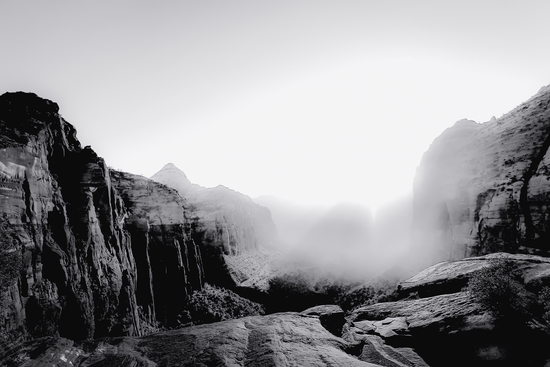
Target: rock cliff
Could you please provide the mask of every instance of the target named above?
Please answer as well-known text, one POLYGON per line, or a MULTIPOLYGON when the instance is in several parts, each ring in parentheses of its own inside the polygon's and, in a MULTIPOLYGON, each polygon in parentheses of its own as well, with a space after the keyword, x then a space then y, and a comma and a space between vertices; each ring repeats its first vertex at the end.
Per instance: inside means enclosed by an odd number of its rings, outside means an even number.
POLYGON ((200 248, 193 238, 194 230, 191 220, 187 216, 186 204, 176 191, 156 182, 141 176, 111 170, 111 181, 122 198, 128 213, 125 227, 130 235, 133 252, 137 265, 138 278, 137 285, 137 303, 142 309, 146 319, 152 321, 157 320, 163 325, 177 325, 179 315, 185 310, 187 298, 192 291, 202 289, 204 278, 202 258, 200 248))
POLYGON ((431 263, 446 259, 454 259, 500 251, 546 254, 550 252, 550 218, 548 210, 550 198, 550 87, 544 87, 533 97, 498 119, 494 118, 482 124, 469 120, 461 120, 437 137, 424 155, 417 170, 414 183, 414 252, 430 256, 431 263))
MULTIPOLYGON (((277 229, 272 219, 269 209, 254 203, 250 197, 220 185, 213 188, 207 188, 191 183, 183 172, 170 162, 150 178, 177 190, 189 205, 190 215, 200 223, 200 229, 202 233, 202 242, 205 253, 204 259, 207 277, 211 274, 215 274, 217 268, 226 268, 235 285, 248 279, 258 272, 269 256, 269 252, 277 248, 278 242, 277 229)), ((213 279, 208 279, 211 283, 216 283, 228 277, 219 274, 213 279)), ((220 285, 229 286, 233 285, 226 282, 220 285)))
POLYGON ((58 335, 75 340, 117 335, 141 335, 144 322, 148 324, 174 325, 186 305, 187 296, 192 290, 201 289, 204 279, 201 251, 194 239, 196 222, 186 217, 185 201, 172 189, 143 177, 109 170, 104 161, 89 147, 82 148, 76 137, 76 130, 59 115, 58 105, 29 93, 16 92, 0 95, 0 229, 0 258, 13 260, 13 265, 0 270, 0 335, 4 341, 25 338, 58 335))
POLYGON ((150 178, 154 180, 177 190, 194 209, 194 214, 198 216, 205 227, 206 236, 211 242, 216 243, 223 247, 224 253, 230 255, 236 255, 261 248, 272 249, 278 244, 277 229, 272 220, 270 210, 255 203, 250 197, 221 185, 213 188, 207 188, 191 183, 183 172, 170 162, 150 178))
POLYGON ((19 92, 0 95, 0 213, 13 231, 14 251, 21 253, 23 262, 19 277, 10 280, 0 296, 2 315, 0 322, 0 333, 16 338, 23 335, 38 336, 59 334, 76 340, 112 334, 138 335, 140 328, 135 292, 136 280, 136 267, 128 234, 122 227, 127 214, 121 199, 111 185, 110 174, 105 162, 88 147, 82 148, 76 137, 76 130, 59 115, 57 104, 40 98, 35 95, 19 92))

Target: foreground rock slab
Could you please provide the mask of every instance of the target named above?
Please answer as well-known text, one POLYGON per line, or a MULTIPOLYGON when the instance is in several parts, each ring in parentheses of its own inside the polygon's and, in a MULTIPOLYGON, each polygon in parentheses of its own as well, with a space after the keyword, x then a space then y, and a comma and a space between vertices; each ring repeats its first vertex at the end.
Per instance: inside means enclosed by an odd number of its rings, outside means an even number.
POLYGON ((251 317, 210 324, 195 326, 142 337, 130 337, 110 338, 76 344, 69 340, 61 338, 46 338, 13 347, 0 355, 0 365, 33 367, 40 366, 146 366, 326 366, 374 367, 382 365, 360 360, 353 352, 363 352, 351 343, 328 332, 321 324, 318 318, 292 313, 283 313, 260 317, 251 317))

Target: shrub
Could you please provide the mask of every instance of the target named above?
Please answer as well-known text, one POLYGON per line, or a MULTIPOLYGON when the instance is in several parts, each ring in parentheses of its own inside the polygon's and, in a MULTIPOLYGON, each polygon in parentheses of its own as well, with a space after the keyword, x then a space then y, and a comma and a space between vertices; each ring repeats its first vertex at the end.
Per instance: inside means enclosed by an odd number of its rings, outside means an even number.
POLYGON ((266 313, 261 305, 244 298, 227 289, 205 284, 203 290, 193 292, 189 299, 189 308, 187 313, 182 317, 181 323, 196 324, 209 323, 248 316, 261 315, 266 313))
POLYGON ((505 318, 526 316, 527 311, 529 307, 529 294, 525 288, 521 274, 518 272, 513 262, 505 259, 492 259, 489 266, 478 271, 470 278, 468 286, 468 291, 475 301, 483 307, 491 312, 496 318, 505 318))

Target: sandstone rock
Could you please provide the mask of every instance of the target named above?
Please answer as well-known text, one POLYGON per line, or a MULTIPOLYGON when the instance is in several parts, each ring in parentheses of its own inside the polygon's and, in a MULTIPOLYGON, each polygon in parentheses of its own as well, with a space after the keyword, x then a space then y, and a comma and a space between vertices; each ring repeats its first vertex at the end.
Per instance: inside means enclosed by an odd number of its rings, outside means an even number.
POLYGON ((274 254, 267 254, 276 248, 278 241, 277 231, 269 210, 253 202, 251 198, 238 192, 221 185, 214 188, 207 188, 191 183, 183 172, 170 162, 150 178, 168 186, 178 191, 188 204, 189 216, 195 218, 199 224, 198 229, 202 235, 200 242, 202 243, 207 280, 211 283, 232 288, 257 275, 263 268, 270 269, 266 264, 274 254), (231 281, 223 281, 227 276, 231 277, 231 281))
POLYGON ((57 104, 40 98, 33 94, 17 92, 0 95, 0 215, 14 228, 19 248, 24 260, 22 277, 14 281, 11 287, 0 295, 0 305, 3 315, 0 321, 0 334, 11 338, 59 334, 75 339, 106 335, 138 335, 140 328, 135 296, 135 264, 128 237, 122 226, 122 220, 126 214, 120 198, 110 184, 109 172, 104 162, 89 147, 81 148, 74 128, 59 115, 57 104))
POLYGON ((194 240, 185 201, 176 191, 154 181, 141 176, 111 170, 111 177, 113 184, 123 199, 129 215, 125 228, 129 231, 132 242, 132 249, 137 265, 138 278, 137 289, 137 301, 147 319, 159 321, 164 325, 177 325, 178 316, 185 310, 187 298, 192 291, 202 289, 204 277, 201 251, 194 240))
POLYGON ((347 353, 350 347, 349 343, 333 335, 323 328, 317 318, 305 317, 295 313, 286 313, 260 317, 250 317, 170 331, 139 338, 128 337, 104 339, 100 341, 90 341, 74 347, 70 341, 53 339, 44 348, 44 342, 37 341, 23 348, 18 346, 0 355, 0 364, 9 365, 16 360, 25 360, 25 367, 43 366, 48 363, 61 366, 65 365, 84 366, 235 366, 378 366, 380 365, 360 360, 355 356, 347 353))
POLYGON ((443 262, 434 265, 427 268, 410 278, 399 283, 399 292, 404 296, 416 293, 421 297, 440 294, 460 292, 468 284, 468 280, 472 274, 481 269, 490 265, 491 259, 506 259, 514 262, 516 269, 522 273, 525 284, 527 288, 537 291, 545 285, 550 285, 550 259, 533 255, 498 253, 483 256, 467 258, 455 261, 443 262))
POLYGON ((333 334, 338 336, 342 336, 342 329, 345 323, 344 312, 340 306, 334 305, 320 305, 305 310, 300 313, 301 315, 308 316, 313 316, 318 317, 322 325, 329 331, 333 334))
POLYGON ((431 366, 460 366, 465 365, 488 366, 496 365, 503 366, 519 365, 526 366, 542 366, 549 356, 545 346, 550 340, 548 333, 543 330, 535 319, 527 322, 513 319, 498 319, 479 305, 468 292, 463 289, 471 275, 490 264, 493 259, 502 258, 513 262, 515 267, 523 276, 528 290, 536 294, 542 285, 547 283, 549 259, 531 255, 496 253, 483 256, 455 261, 439 263, 400 283, 400 295, 407 298, 392 302, 379 303, 355 309, 348 318, 348 323, 345 327, 343 338, 351 342, 363 342, 365 346, 370 345, 367 349, 369 355, 376 355, 376 345, 388 345, 394 348, 411 348, 431 366), (373 336, 381 339, 372 339, 373 336))
POLYGON ((432 256, 425 264, 500 251, 549 254, 548 211, 550 184, 549 176, 550 156, 547 151, 550 144, 550 89, 544 88, 533 97, 502 117, 480 124, 467 120, 461 120, 438 137, 424 155, 416 173, 414 184, 414 253, 432 256))
POLYGON ((177 190, 194 209, 194 214, 200 218, 205 227, 207 237, 223 248, 225 254, 234 255, 260 248, 272 249, 277 245, 277 230, 271 218, 271 214, 268 209, 253 202, 251 198, 238 192, 221 185, 213 188, 207 188, 191 183, 182 171, 170 162, 150 178, 153 180, 162 183, 177 190))

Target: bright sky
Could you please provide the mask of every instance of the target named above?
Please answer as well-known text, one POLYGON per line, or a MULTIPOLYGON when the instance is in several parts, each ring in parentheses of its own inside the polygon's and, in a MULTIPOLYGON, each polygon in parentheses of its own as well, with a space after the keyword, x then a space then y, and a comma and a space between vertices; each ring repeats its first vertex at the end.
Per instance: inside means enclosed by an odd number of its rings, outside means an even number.
POLYGON ((207 187, 222 184, 254 197, 265 193, 304 203, 332 204, 342 200, 363 202, 376 206, 411 189, 415 169, 432 140, 459 119, 467 118, 482 122, 505 113, 550 83, 549 1, 423 1, 316 1, 239 1, 7 1, 0 1, 0 92, 21 90, 30 91, 59 103, 64 117, 76 127, 82 145, 89 145, 113 167, 149 177, 170 161, 186 172, 189 180, 207 187))

